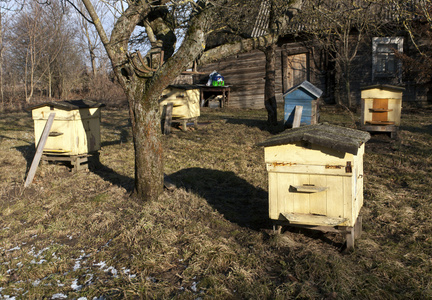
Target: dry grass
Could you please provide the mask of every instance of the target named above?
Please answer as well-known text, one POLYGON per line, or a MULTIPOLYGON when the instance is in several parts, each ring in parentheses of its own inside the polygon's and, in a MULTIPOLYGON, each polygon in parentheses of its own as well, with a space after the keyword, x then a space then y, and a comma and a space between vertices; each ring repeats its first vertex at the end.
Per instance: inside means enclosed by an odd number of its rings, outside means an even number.
MULTIPOLYGON (((12 297, 30 299, 92 298, 103 296, 108 299, 128 298, 183 299, 421 299, 432 298, 432 149, 432 133, 431 108, 418 110, 405 108, 399 138, 396 142, 384 135, 376 135, 367 144, 365 158, 365 204, 362 210, 364 231, 352 253, 341 252, 343 239, 338 235, 289 228, 281 235, 273 235, 268 217, 267 198, 267 175, 264 164, 263 149, 254 145, 272 135, 265 124, 265 111, 203 110, 198 130, 183 132, 176 129, 172 135, 163 137, 165 146, 165 171, 178 187, 173 191, 165 191, 158 202, 145 203, 132 200, 129 196, 133 183, 133 150, 126 111, 103 111, 101 165, 90 172, 70 173, 67 166, 51 164, 39 166, 33 186, 24 190, 23 181, 34 153, 33 126, 30 114, 18 113, 0 115, 0 298, 12 297)), ((324 108, 320 120, 355 128, 350 115, 343 110, 324 108)))

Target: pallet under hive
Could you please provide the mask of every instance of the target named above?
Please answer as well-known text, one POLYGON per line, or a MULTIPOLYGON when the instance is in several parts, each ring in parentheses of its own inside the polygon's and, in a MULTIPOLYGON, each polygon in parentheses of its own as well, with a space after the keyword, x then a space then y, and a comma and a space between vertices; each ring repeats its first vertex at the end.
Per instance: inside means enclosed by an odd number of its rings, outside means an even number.
POLYGON ((72 155, 68 156, 62 155, 48 154, 44 153, 41 158, 42 163, 53 162, 63 162, 71 164, 71 172, 77 172, 83 170, 88 170, 90 166, 96 166, 99 162, 99 151, 94 153, 90 153, 78 155, 72 155))

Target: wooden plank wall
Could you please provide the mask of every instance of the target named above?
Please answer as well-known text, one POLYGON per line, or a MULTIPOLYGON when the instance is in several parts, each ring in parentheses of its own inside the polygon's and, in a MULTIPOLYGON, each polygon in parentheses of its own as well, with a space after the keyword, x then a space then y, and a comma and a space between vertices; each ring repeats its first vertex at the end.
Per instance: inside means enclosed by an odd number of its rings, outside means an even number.
MULTIPOLYGON (((231 86, 231 91, 229 107, 234 108, 246 108, 259 109, 264 108, 265 67, 265 55, 263 51, 256 50, 251 52, 232 56, 225 59, 199 68, 199 71, 209 74, 215 70, 225 77, 225 85, 231 86)), ((281 65, 281 50, 279 47, 276 52, 276 96, 278 102, 283 102, 282 96, 283 92, 282 90, 281 65)), ((195 78, 196 82, 203 83, 207 81, 209 75, 203 75, 195 78)))

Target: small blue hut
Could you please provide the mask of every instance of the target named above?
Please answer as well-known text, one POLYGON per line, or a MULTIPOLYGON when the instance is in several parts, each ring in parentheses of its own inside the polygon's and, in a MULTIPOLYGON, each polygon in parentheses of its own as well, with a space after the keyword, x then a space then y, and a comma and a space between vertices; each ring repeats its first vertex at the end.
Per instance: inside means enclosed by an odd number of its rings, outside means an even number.
POLYGON ((284 99, 284 125, 287 127, 292 127, 295 111, 295 106, 301 106, 303 107, 300 124, 303 125, 312 125, 318 123, 318 101, 321 96, 323 92, 308 81, 305 81, 300 84, 291 88, 283 95, 284 99))

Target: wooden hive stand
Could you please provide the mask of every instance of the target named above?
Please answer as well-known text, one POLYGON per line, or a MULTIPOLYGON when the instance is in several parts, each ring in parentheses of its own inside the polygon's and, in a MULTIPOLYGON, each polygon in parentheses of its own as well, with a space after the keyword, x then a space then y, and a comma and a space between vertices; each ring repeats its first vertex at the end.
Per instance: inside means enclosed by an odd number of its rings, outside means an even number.
POLYGON ((93 152, 95 153, 90 153, 78 155, 74 155, 66 156, 62 155, 48 154, 44 153, 41 159, 42 163, 55 162, 65 162, 71 164, 71 171, 74 173, 83 170, 89 170, 89 167, 91 164, 96 165, 99 163, 99 152, 93 152))
POLYGON ((354 250, 355 240, 361 237, 362 229, 362 217, 363 216, 359 215, 356 220, 354 226, 320 226, 297 224, 293 224, 285 222, 275 221, 273 223, 273 232, 276 234, 281 234, 282 232, 283 226, 286 226, 319 231, 326 233, 331 232, 339 234, 345 235, 346 245, 346 250, 354 250))

